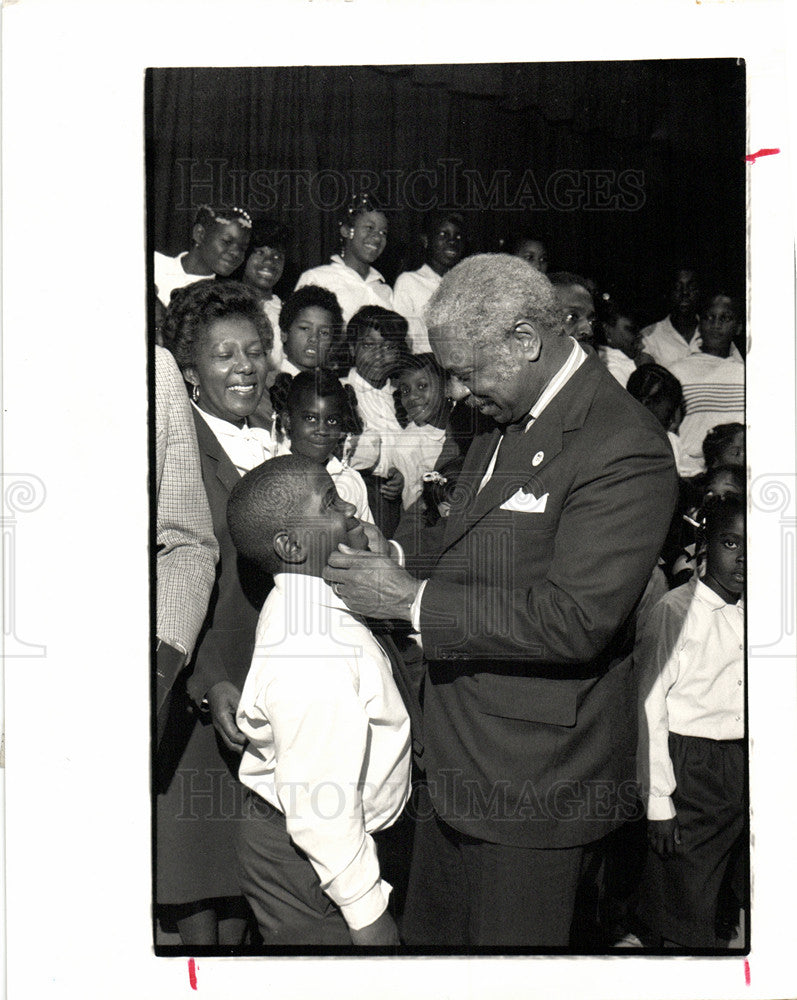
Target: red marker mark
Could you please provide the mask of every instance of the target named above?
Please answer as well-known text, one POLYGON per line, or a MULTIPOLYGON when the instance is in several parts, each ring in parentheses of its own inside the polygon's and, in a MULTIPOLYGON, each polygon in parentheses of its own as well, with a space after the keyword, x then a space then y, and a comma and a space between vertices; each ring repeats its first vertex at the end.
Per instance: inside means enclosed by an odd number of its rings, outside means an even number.
POLYGON ((755 153, 746 155, 744 159, 748 162, 755 162, 758 157, 773 155, 779 153, 781 149, 775 148, 764 148, 755 153))
POLYGON ((750 971, 749 962, 746 958, 744 961, 745 981, 746 986, 750 986, 751 977, 750 976, 750 971))
MULTIPOLYGON (((188 961, 188 966, 189 980, 191 988, 196 991, 197 989, 197 983, 195 959, 191 957, 188 961)), ((749 982, 749 973, 748 975, 748 984, 749 982)))

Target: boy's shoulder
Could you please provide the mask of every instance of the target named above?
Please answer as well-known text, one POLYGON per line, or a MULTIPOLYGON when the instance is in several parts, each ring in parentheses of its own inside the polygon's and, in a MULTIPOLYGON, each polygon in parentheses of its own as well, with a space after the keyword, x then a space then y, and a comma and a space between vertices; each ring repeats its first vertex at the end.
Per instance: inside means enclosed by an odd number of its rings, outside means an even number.
POLYGON ((683 625, 694 602, 697 578, 693 577, 688 582, 670 590, 662 595, 652 608, 649 622, 659 629, 674 624, 683 625))

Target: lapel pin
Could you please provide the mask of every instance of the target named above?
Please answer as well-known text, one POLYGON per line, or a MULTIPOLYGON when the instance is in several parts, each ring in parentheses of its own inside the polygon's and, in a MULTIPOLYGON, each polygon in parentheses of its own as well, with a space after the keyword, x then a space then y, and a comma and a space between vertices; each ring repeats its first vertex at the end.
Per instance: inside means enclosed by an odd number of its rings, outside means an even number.
POLYGON ((536 467, 540 465, 544 458, 544 452, 538 451, 534 456, 532 460, 532 465, 536 467))

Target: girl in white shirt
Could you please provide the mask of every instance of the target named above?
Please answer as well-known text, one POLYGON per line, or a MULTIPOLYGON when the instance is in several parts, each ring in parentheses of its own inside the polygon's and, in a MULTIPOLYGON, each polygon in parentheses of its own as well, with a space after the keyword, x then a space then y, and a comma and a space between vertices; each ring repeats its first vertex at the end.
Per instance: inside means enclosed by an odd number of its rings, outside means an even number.
POLYGON ((644 925, 642 940, 651 946, 672 945, 688 948, 725 947, 716 930, 720 892, 729 861, 745 829, 744 619, 742 597, 745 579, 744 499, 733 494, 709 500, 705 514, 706 570, 703 580, 695 578, 665 595, 650 614, 637 641, 634 655, 638 676, 639 722, 638 777, 647 808, 649 852, 641 886, 638 914, 644 925))
POLYGON ((464 219, 459 213, 436 211, 428 217, 422 238, 425 254, 425 262, 419 269, 402 273, 396 280, 393 297, 395 310, 408 320, 409 327, 408 336, 413 353, 422 353, 431 351, 425 323, 422 318, 424 308, 446 273, 462 259, 464 219))
POLYGON ((451 406, 445 395, 446 376, 432 353, 404 357, 396 370, 397 383, 396 406, 399 423, 403 418, 408 421, 394 447, 394 461, 404 478, 402 505, 406 511, 420 499, 423 488, 423 475, 434 470, 448 438, 447 427, 451 406))
POLYGON ((192 247, 174 258, 158 252, 154 253, 154 280, 158 297, 164 306, 168 307, 172 291, 200 280, 217 276, 228 277, 242 264, 249 242, 252 223, 250 215, 241 208, 222 209, 203 204, 197 211, 192 229, 192 247))
POLYGON ((364 305, 378 305, 392 309, 393 301, 392 292, 380 272, 372 266, 381 255, 386 246, 388 226, 387 219, 370 196, 363 194, 355 198, 347 207, 340 225, 341 251, 332 257, 330 263, 305 271, 298 280, 296 290, 307 284, 319 285, 333 292, 340 302, 345 323, 364 305))
POLYGON ((605 343, 598 348, 599 356, 613 376, 625 387, 631 374, 640 366, 647 363, 653 363, 653 358, 642 351, 641 335, 633 311, 623 303, 612 298, 599 300, 600 327, 605 343))

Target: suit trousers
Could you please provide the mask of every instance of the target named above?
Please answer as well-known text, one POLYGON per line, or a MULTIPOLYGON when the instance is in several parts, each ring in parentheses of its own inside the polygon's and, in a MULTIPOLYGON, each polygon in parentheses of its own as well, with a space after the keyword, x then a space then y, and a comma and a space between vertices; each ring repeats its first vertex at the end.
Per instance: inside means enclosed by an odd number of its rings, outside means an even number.
POLYGON ((506 946, 538 948, 568 947, 584 848, 542 849, 511 846, 478 840, 453 829, 434 813, 426 789, 421 785, 406 907, 402 927, 402 940, 409 946, 506 946))

